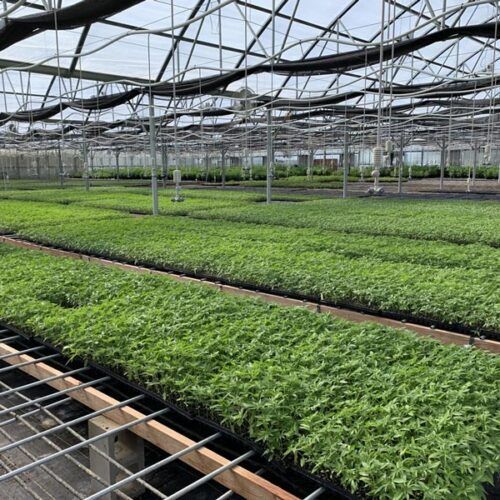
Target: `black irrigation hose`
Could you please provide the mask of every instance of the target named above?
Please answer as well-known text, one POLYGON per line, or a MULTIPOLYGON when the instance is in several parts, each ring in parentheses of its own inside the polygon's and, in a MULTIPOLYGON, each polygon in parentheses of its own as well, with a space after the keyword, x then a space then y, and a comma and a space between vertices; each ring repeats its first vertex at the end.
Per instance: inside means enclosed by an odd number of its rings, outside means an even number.
MULTIPOLYGON (((107 392, 125 394, 115 387, 117 381, 131 392, 126 393, 127 398, 136 393, 144 394, 155 403, 167 407, 171 410, 167 415, 158 418, 176 430, 186 435, 191 439, 198 440, 219 431, 222 435, 224 443, 220 444, 218 439, 209 445, 216 452, 229 454, 235 457, 241 455, 241 450, 246 451, 250 448, 258 454, 258 458, 253 457, 248 460, 256 469, 263 468, 281 483, 286 490, 287 487, 306 495, 321 486, 327 491, 320 498, 336 500, 360 500, 366 496, 352 494, 339 485, 310 473, 294 464, 289 460, 268 460, 263 458, 265 450, 253 441, 227 429, 214 421, 200 414, 200 409, 191 411, 163 398, 157 394, 141 385, 131 381, 110 369, 97 363, 79 358, 75 358, 68 362, 58 361, 57 365, 66 369, 87 366, 97 373, 95 379, 107 374, 113 382, 102 383, 107 392), (193 431, 193 423, 196 428, 199 432, 193 431)), ((10 324, 0 321, 0 328, 5 328, 20 336, 31 344, 42 345, 48 349, 64 356, 61 349, 37 336, 29 334, 10 324)), ((150 412, 156 410, 142 400, 139 404, 133 404, 150 412)))

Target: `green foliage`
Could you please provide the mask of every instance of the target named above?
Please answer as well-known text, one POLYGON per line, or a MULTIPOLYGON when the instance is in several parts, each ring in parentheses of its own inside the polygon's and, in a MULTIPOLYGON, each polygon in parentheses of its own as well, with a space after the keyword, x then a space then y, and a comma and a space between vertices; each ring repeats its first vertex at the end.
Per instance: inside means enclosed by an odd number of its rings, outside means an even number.
MULTIPOLYGON (((308 177, 305 175, 298 176, 298 175, 291 176, 273 180, 273 187, 283 188, 314 189, 322 188, 339 189, 342 185, 342 179, 341 175, 329 175, 308 177)), ((266 187, 266 179, 261 180, 250 180, 240 181, 234 184, 250 187, 266 187)), ((350 178, 351 181, 356 179, 350 178)))
MULTIPOLYGON (((483 165, 477 167, 476 178, 481 179, 498 179, 499 166, 487 166, 483 165)), ((472 175, 471 171, 471 167, 467 166, 451 166, 446 169, 446 175, 451 178, 466 178, 470 175, 472 175)))
POLYGON ((453 201, 437 200, 433 201, 362 198, 358 199, 353 198, 346 200, 337 199, 329 200, 319 200, 298 204, 276 204, 269 206, 248 207, 242 206, 237 208, 213 210, 195 215, 200 218, 216 219, 263 224, 269 224, 274 226, 314 228, 360 234, 399 236, 413 239, 440 240, 458 243, 483 243, 494 246, 500 246, 500 210, 497 202, 453 201))
MULTIPOLYGON (((415 239, 441 240, 459 243, 483 243, 500 247, 500 213, 497 202, 453 201, 430 201, 386 199, 315 199, 311 196, 293 195, 279 195, 274 197, 274 201, 302 201, 302 203, 277 203, 267 207, 263 202, 266 198, 260 193, 240 191, 205 189, 185 189, 186 202, 176 204, 171 202, 174 190, 160 190, 160 209, 166 214, 189 214, 197 218, 216 219, 278 226, 282 228, 297 227, 362 234, 398 236, 415 239)), ((82 206, 116 209, 138 213, 151 213, 150 190, 145 188, 94 188, 90 192, 74 189, 53 189, 33 191, 0 191, 0 198, 69 204, 76 203, 82 206)))
POLYGON ((166 278, 124 272, 0 245, 0 319, 36 334, 63 348, 65 354, 99 362, 194 412, 198 412, 258 442, 272 458, 288 458, 311 471, 338 482, 351 491, 363 491, 376 498, 481 499, 484 483, 492 481, 500 455, 500 358, 476 350, 442 345, 405 331, 399 331, 372 324, 353 324, 297 308, 283 308, 244 298, 230 296, 201 285, 178 284, 166 278))
MULTIPOLYGON (((292 165, 288 167, 284 165, 275 165, 275 186, 294 187, 299 184, 307 186, 307 166, 292 165)), ((226 167, 226 181, 232 183, 242 183, 246 185, 261 186, 267 177, 266 166, 259 165, 252 168, 252 177, 240 166, 226 167)), ((183 181, 204 181, 219 184, 222 180, 222 171, 220 167, 209 166, 208 171, 205 167, 181 166, 183 181)), ((433 178, 440 177, 440 165, 404 165, 402 176, 406 179, 411 174, 412 179, 433 178)), ((317 165, 312 168, 313 175, 319 187, 327 187, 321 183, 331 183, 342 180, 342 167, 334 171, 330 168, 317 165)), ((125 179, 145 180, 151 178, 151 171, 149 167, 120 167, 118 174, 119 179, 125 179)), ((444 174, 446 178, 467 178, 471 170, 471 166, 451 166, 445 168, 444 174)), ((498 175, 498 166, 479 165, 475 174, 478 179, 496 179, 498 175)), ((90 176, 94 179, 113 179, 117 178, 116 168, 95 168, 90 176)), ((381 170, 382 180, 386 182, 394 182, 399 175, 396 167, 383 167, 381 170)), ((351 182, 357 180, 361 174, 361 168, 351 166, 349 174, 351 182)), ((368 165, 363 167, 363 173, 366 178, 370 177, 372 166, 368 165)), ((171 179, 173 170, 170 166, 168 178, 171 179)), ((81 172, 74 177, 82 177, 81 172)), ((161 178, 161 169, 157 175, 161 178)))
MULTIPOLYGON (((117 173, 116 168, 94 168, 90 175, 94 179, 111 179, 115 178, 124 179, 151 179, 151 169, 148 167, 136 167, 121 167, 117 173)), ((222 168, 211 166, 208 168, 188 165, 180 167, 183 180, 188 181, 204 181, 218 183, 222 181, 222 168)), ((249 179, 249 172, 247 172, 240 166, 236 166, 230 167, 226 166, 225 173, 226 181, 241 181, 249 179)), ((294 166, 288 168, 285 166, 275 165, 275 174, 277 178, 285 177, 289 175, 306 175, 306 167, 294 166)), ((254 166, 252 169, 252 179, 257 180, 265 180, 267 175, 266 166, 254 166)), ((325 173, 324 169, 314 168, 316 175, 321 175, 325 173)), ((172 179, 173 168, 170 166, 168 170, 167 179, 172 179)), ((161 169, 158 170, 158 179, 162 174, 161 169)), ((81 177, 83 172, 79 172, 75 177, 81 177)))
POLYGON ((120 218, 126 216, 115 211, 89 208, 85 207, 74 207, 54 204, 31 202, 28 203, 15 200, 0 200, 0 233, 7 233, 14 232, 24 227, 31 225, 50 225, 60 223, 64 221, 73 224, 79 221, 96 221, 102 219, 120 218))
POLYGON ((500 305, 498 300, 500 259, 498 206, 493 203, 455 202, 410 202, 366 199, 309 201, 300 203, 279 203, 269 206, 258 202, 259 194, 229 191, 191 190, 184 203, 171 203, 169 191, 162 194, 160 205, 164 217, 130 217, 122 212, 150 213, 151 201, 148 190, 97 189, 87 193, 75 190, 54 190, 35 192, 7 192, 6 196, 42 199, 47 202, 0 201, 0 231, 13 232, 33 241, 122 260, 206 275, 232 282, 316 297, 338 303, 368 308, 384 313, 392 312, 450 325, 458 324, 474 330, 500 330, 500 305), (47 200, 55 200, 68 205, 54 205, 47 200))
POLYGON ((372 308, 381 311, 408 314, 440 322, 457 323, 471 328, 500 330, 500 311, 497 292, 500 287, 500 280, 496 270, 500 265, 500 250, 483 245, 459 245, 436 241, 426 242, 394 237, 378 237, 301 228, 287 228, 281 231, 275 226, 169 217, 130 219, 88 222, 77 226, 71 223, 52 226, 34 226, 18 231, 21 236, 30 240, 132 262, 209 275, 235 283, 242 283, 323 298, 334 302, 372 308))
MULTIPOLYGON (((410 175, 410 167, 412 179, 435 178, 439 178, 441 174, 441 169, 439 165, 429 165, 425 166, 419 165, 405 165, 402 174, 403 178, 408 178, 410 175)), ((460 178, 464 179, 471 175, 472 170, 472 166, 452 166, 444 168, 444 178, 460 178)), ((476 178, 481 179, 497 179, 498 175, 498 166, 491 166, 483 165, 477 167, 476 174, 476 178)), ((397 168, 393 167, 385 167, 380 170, 382 176, 387 177, 397 178, 399 174, 397 168)), ((359 175, 359 169, 353 169, 350 175, 359 175)), ((371 167, 365 168, 365 176, 371 171, 371 167)))
MULTIPOLYGON (((73 189, 12 190, 0 192, 0 198, 31 201, 68 204, 77 204, 83 206, 111 209, 143 214, 152 213, 151 191, 147 188, 136 188, 106 187, 104 188, 94 188, 88 192, 83 190, 73 189)), ((196 210, 210 210, 215 208, 234 207, 265 202, 265 195, 250 192, 222 190, 194 189, 183 189, 184 203, 172 203, 171 200, 175 193, 171 188, 159 190, 160 211, 165 214, 186 215, 196 210)), ((303 201, 313 199, 312 197, 283 195, 279 195, 274 199, 283 201, 299 199, 303 201)))

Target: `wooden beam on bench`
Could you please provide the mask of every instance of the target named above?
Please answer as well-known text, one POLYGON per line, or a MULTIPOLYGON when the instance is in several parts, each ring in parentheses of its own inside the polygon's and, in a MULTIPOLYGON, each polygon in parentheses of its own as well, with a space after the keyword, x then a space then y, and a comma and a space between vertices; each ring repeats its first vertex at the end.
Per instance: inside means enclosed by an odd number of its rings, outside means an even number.
MULTIPOLYGON (((243 467, 237 466, 216 476, 214 480, 236 493, 247 499, 264 500, 299 500, 297 497, 246 469, 243 467)), ((130 431, 148 441, 169 454, 173 454, 193 445, 194 441, 163 424, 155 420, 150 420, 130 428, 130 431)), ((203 474, 207 474, 227 464, 231 461, 204 447, 179 458, 184 462, 203 474)), ((68 395, 93 410, 98 410, 117 404, 117 400, 92 387, 88 387, 68 393, 68 395)), ((51 377, 63 375, 61 371, 45 363, 41 362, 19 367, 20 370, 39 380, 51 377)), ((128 406, 106 412, 106 417, 120 425, 125 424, 144 417, 144 414, 128 406)), ((6 344, 0 342, 0 355, 12 355, 3 360, 8 364, 13 365, 36 360, 30 356, 25 354, 17 354, 17 350, 6 344)), ((76 387, 83 383, 77 379, 71 376, 46 382, 52 387, 58 390, 76 387)))

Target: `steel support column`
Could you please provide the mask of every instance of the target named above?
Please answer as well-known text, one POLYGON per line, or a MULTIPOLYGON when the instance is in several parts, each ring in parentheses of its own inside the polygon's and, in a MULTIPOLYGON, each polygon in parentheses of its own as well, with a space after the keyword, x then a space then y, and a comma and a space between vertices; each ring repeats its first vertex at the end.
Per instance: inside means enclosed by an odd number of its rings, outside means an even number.
POLYGON ((442 191, 444 187, 444 178, 445 170, 446 158, 447 144, 445 140, 443 140, 440 145, 440 175, 439 190, 442 191))
POLYGON ((405 147, 404 133, 401 133, 400 140, 399 148, 398 163, 398 194, 401 195, 402 193, 402 180, 404 165, 404 145, 405 147))
POLYGON ((472 177, 472 181, 471 183, 473 187, 475 185, 477 169, 478 161, 478 157, 477 152, 478 154, 479 145, 477 141, 475 141, 473 145, 473 160, 472 177))
POLYGON ((221 180, 222 188, 225 188, 226 178, 226 168, 225 161, 226 151, 227 150, 223 149, 221 151, 221 180))
POLYGON ((61 145, 59 141, 58 146, 58 165, 59 175, 60 187, 64 189, 64 171, 62 158, 61 145))
POLYGON ((151 168, 151 177, 152 199, 152 212, 155 217, 159 212, 158 199, 158 190, 157 169, 156 146, 156 134, 154 114, 154 97, 150 93, 149 100, 149 130, 150 146, 151 168))
POLYGON ((343 163, 343 186, 342 197, 347 199, 348 195, 348 184, 349 162, 349 136, 346 128, 344 135, 344 140, 343 163))
POLYGON ((267 164, 266 187, 266 203, 270 204, 272 200, 272 183, 273 175, 274 153, 273 143, 272 128, 272 110, 268 108, 267 113, 267 164))
POLYGON ((85 134, 85 130, 83 128, 82 132, 82 136, 83 164, 83 176, 85 183, 85 190, 88 191, 90 190, 90 179, 89 170, 88 155, 86 138, 85 134))

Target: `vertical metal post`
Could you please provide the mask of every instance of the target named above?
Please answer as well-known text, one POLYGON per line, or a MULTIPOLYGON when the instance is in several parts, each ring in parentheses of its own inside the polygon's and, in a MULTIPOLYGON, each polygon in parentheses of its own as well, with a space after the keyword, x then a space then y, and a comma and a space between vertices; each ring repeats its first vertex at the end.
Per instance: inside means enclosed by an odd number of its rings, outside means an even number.
POLYGON ((347 130, 347 126, 344 135, 344 140, 343 163, 343 186, 342 197, 347 199, 348 195, 348 183, 349 161, 349 138, 347 130))
POLYGON ((225 188, 226 178, 226 167, 225 162, 226 150, 223 148, 221 151, 221 182, 223 190, 225 188))
POLYGON ((173 180, 175 184, 175 195, 172 201, 177 202, 181 202, 185 199, 181 196, 181 172, 177 167, 173 172, 173 180))
MULTIPOLYGON (((382 128, 381 124, 382 120, 382 106, 383 94, 382 90, 383 86, 384 68, 384 61, 383 57, 384 45, 384 35, 386 27, 385 20, 385 0, 381 0, 381 26, 380 31, 379 54, 379 66, 378 83, 379 87, 378 98, 377 121, 377 133, 376 146, 381 147, 382 132, 382 128)), ((375 164, 375 171, 378 171, 378 166, 375 164)), ((374 182, 374 189, 376 189, 375 185, 378 181, 374 182)))
POLYGON ((47 177, 47 181, 50 181, 51 177, 50 164, 50 155, 48 150, 46 150, 45 153, 45 160, 44 160, 46 167, 47 177))
POLYGON ((86 141, 85 132, 83 129, 83 136, 82 134, 83 142, 82 146, 83 152, 83 175, 85 183, 85 190, 89 192, 90 186, 89 166, 88 159, 87 145, 86 141))
POLYGON ((161 149, 162 169, 162 184, 164 189, 166 189, 167 185, 168 171, 168 152, 165 144, 163 140, 162 139, 161 145, 161 149))
POLYGON ((402 195, 402 180, 404 165, 404 133, 401 133, 400 142, 399 154, 398 161, 399 165, 398 166, 398 194, 402 195))
POLYGON ((314 152, 311 148, 309 151, 309 153, 307 159, 307 165, 306 172, 308 180, 311 180, 313 176, 313 158, 314 152))
MULTIPOLYGON (((270 204, 272 201, 272 185, 274 162, 274 155, 272 123, 272 108, 267 109, 267 164, 266 187, 266 204, 270 204)), ((272 56, 270 61, 271 69, 271 88, 274 92, 274 65, 276 54, 276 27, 275 23, 276 5, 276 1, 272 0, 272 16, 271 14, 272 22, 271 26, 272 44, 272 56)))
MULTIPOLYGON (((119 469, 105 457, 108 456, 134 473, 144 469, 144 441, 139 437, 128 430, 122 431, 117 434, 105 435, 120 427, 115 422, 102 415, 88 421, 89 438, 94 438, 103 434, 102 439, 97 440, 89 451, 90 469, 109 486, 117 482, 119 478, 119 469), (104 456, 98 453, 96 449, 104 453, 104 456)), ((143 485, 136 482, 128 485, 120 491, 134 497, 141 495, 145 490, 143 485)), ((118 497, 113 491, 101 497, 105 500, 114 500, 118 497)), ((94 479, 92 483, 93 489, 98 491, 102 489, 101 484, 94 479)))
POLYGON ((158 200, 158 192, 157 169, 156 146, 156 136, 154 114, 154 97, 150 92, 149 99, 149 126, 150 146, 151 168, 151 176, 152 198, 152 207, 154 216, 158 215, 159 211, 158 200))
POLYGON ((116 168, 116 179, 119 180, 120 170, 120 165, 119 161, 120 151, 117 149, 115 152, 115 156, 116 164, 115 162, 116 168))
POLYGON ((205 174, 205 183, 207 183, 209 179, 209 155, 208 150, 205 154, 205 168, 204 166, 205 174))
POLYGON ((62 188, 64 188, 64 174, 62 157, 61 146, 60 141, 58 144, 58 166, 59 170, 60 186, 62 188))
POLYGON ((477 168, 477 164, 478 160, 477 156, 478 148, 478 143, 476 140, 473 145, 473 160, 472 179, 472 186, 476 185, 475 184, 477 168))
MULTIPOLYGON (((498 159, 499 153, 498 149, 496 149, 496 152, 493 157, 495 158, 495 163, 499 164, 498 165, 498 172, 497 183, 499 183, 500 185, 500 160, 498 159)), ((492 154, 493 156, 493 151, 492 154)))
MULTIPOLYGON (((3 186, 4 190, 7 190, 7 183, 6 164, 6 158, 5 156, 2 160, 1 164, 2 166, 2 172, 3 186)), ((500 180, 500 177, 499 178, 500 180)))
POLYGON ((23 175, 22 170, 23 170, 24 162, 24 155, 22 152, 18 157, 17 170, 18 168, 18 178, 21 179, 23 175))
POLYGON ((267 113, 267 166, 266 189, 266 203, 270 204, 272 200, 272 183, 273 175, 274 153, 272 131, 272 110, 268 108, 267 113))
POLYGON ((41 171, 40 158, 39 151, 37 151, 36 158, 36 174, 38 179, 40 180, 41 178, 41 171))
POLYGON ((441 143, 440 160, 440 175, 439 190, 442 191, 444 187, 444 178, 446 159, 446 142, 444 139, 441 143))

